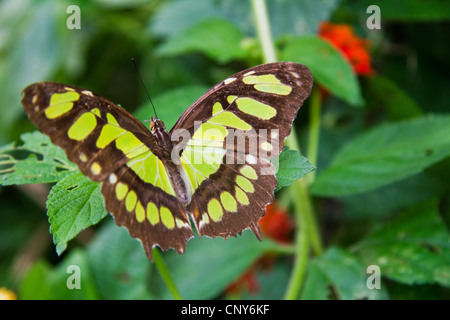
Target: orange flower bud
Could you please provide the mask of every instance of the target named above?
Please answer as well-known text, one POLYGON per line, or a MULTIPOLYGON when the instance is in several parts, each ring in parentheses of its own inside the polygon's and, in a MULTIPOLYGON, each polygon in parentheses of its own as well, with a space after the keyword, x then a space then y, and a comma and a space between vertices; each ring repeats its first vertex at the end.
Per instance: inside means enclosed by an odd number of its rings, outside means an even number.
POLYGON ((368 41, 355 35, 351 26, 343 24, 335 24, 327 22, 323 22, 320 27, 319 34, 321 38, 329 42, 338 49, 351 64, 354 70, 357 75, 369 75, 375 73, 371 66, 371 58, 368 51, 370 45, 368 41))

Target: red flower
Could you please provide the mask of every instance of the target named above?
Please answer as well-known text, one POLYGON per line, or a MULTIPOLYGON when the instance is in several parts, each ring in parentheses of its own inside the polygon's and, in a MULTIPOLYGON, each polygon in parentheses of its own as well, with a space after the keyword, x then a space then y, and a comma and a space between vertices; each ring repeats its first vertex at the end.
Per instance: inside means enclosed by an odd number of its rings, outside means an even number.
MULTIPOLYGON (((287 212, 274 203, 266 207, 266 215, 259 221, 261 229, 264 235, 272 239, 283 243, 287 243, 291 241, 291 233, 294 227, 294 224, 287 212)), ((225 290, 226 293, 232 296, 237 296, 244 291, 254 294, 258 293, 259 289, 259 285, 255 273, 256 270, 267 269, 272 265, 274 257, 269 253, 261 258, 251 265, 249 269, 236 280, 228 286, 225 290)))
POLYGON ((277 206, 276 203, 274 203, 266 207, 266 213, 264 217, 260 220, 260 226, 263 233, 270 238, 283 243, 287 243, 291 240, 290 236, 294 226, 293 222, 287 211, 277 206))
POLYGON ((371 58, 368 52, 369 46, 369 42, 365 39, 360 38, 355 35, 351 26, 343 24, 335 24, 327 22, 323 22, 320 27, 319 34, 321 38, 326 40, 336 47, 352 65, 356 74, 361 75, 369 75, 375 73, 371 66, 371 58))
POLYGON ((237 296, 246 290, 251 294, 256 294, 259 290, 259 285, 255 275, 254 269, 255 268, 251 267, 235 281, 228 286, 225 290, 226 293, 232 296, 237 296))

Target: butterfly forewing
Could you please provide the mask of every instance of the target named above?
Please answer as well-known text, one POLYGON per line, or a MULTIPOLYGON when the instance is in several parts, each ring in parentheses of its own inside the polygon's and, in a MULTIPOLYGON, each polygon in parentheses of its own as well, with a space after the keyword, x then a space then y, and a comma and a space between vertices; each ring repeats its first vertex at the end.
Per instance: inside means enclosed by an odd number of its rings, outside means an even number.
POLYGON ((76 163, 84 174, 93 180, 103 182, 102 189, 106 209, 113 215, 117 223, 126 227, 132 236, 138 238, 142 243, 150 259, 153 246, 158 245, 163 249, 175 248, 179 253, 184 252, 185 244, 193 234, 184 208, 176 197, 162 162, 159 157, 161 153, 154 138, 143 124, 123 109, 105 99, 86 90, 58 83, 44 82, 31 85, 24 89, 23 105, 31 121, 57 145, 64 149, 70 160, 76 163))

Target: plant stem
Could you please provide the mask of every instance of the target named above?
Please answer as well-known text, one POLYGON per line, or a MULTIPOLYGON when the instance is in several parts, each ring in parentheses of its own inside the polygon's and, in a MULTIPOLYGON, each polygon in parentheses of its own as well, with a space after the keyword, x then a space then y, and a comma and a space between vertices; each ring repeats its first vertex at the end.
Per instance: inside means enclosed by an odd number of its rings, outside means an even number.
MULTIPOLYGON (((297 224, 297 230, 295 244, 295 258, 294 265, 285 295, 285 299, 297 299, 299 295, 305 276, 309 255, 310 243, 316 255, 321 254, 323 250, 321 241, 314 215, 313 208, 305 179, 301 179, 294 181, 290 187, 295 209, 295 216, 297 224)), ((273 43, 267 11, 264 0, 251 0, 254 16, 256 30, 262 47, 264 62, 271 62, 276 61, 275 47, 273 43)), ((313 164, 317 162, 320 122, 320 106, 321 106, 319 93, 314 93, 312 99, 312 109, 311 118, 310 137, 308 153, 313 156, 313 164)), ((299 151, 299 145, 297 141, 294 127, 285 144, 289 146, 293 149, 299 151)), ((313 181, 314 177, 311 177, 309 182, 313 181)))
POLYGON ((253 14, 255 22, 256 31, 262 47, 263 54, 263 58, 265 63, 273 62, 277 61, 276 55, 271 32, 270 27, 265 0, 251 0, 253 14))
MULTIPOLYGON (((293 268, 284 299, 289 300, 297 299, 301 290, 306 272, 307 265, 309 260, 309 246, 311 245, 315 254, 320 255, 323 250, 320 236, 314 215, 313 207, 311 202, 311 198, 308 191, 308 185, 306 179, 301 179, 293 182, 290 187, 295 210, 294 212, 297 225, 297 230, 295 242, 295 258, 293 268)), ((292 149, 300 152, 294 128, 285 143, 292 149)))
MULTIPOLYGON (((321 97, 319 89, 317 86, 314 86, 312 90, 310 101, 309 126, 308 144, 307 155, 309 161, 315 166, 317 165, 319 140, 320 132, 321 106, 321 97)), ((316 172, 315 170, 307 175, 306 179, 309 185, 311 185, 315 178, 316 172)))
POLYGON ((306 210, 305 193, 297 191, 303 190, 304 184, 298 180, 293 183, 291 190, 294 201, 295 211, 295 216, 297 223, 297 230, 295 244, 295 257, 294 264, 290 279, 284 297, 285 300, 293 300, 298 298, 305 277, 309 256, 308 222, 305 218, 305 214, 303 214, 306 210))
MULTIPOLYGON (((315 213, 313 207, 308 187, 309 185, 306 179, 310 173, 304 178, 296 181, 289 187, 294 191, 293 196, 295 209, 298 213, 299 209, 303 215, 302 219, 297 219, 297 223, 304 221, 309 227, 304 229, 308 232, 309 239, 315 255, 321 255, 323 251, 323 247, 319 231, 315 217, 315 213), (299 199, 301 199, 301 205, 298 205, 299 199)), ((294 126, 291 133, 286 140, 286 144, 291 149, 301 153, 294 126)))
POLYGON ((164 282, 175 300, 182 300, 182 298, 175 284, 172 279, 168 270, 161 256, 157 247, 153 248, 152 253, 155 265, 159 272, 164 282))

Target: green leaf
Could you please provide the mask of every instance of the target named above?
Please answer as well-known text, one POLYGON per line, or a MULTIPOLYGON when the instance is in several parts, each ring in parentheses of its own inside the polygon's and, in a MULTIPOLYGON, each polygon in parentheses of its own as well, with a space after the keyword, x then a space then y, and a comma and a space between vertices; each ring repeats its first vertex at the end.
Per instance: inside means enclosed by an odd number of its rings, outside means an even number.
POLYGON ((294 150, 290 150, 286 147, 280 154, 278 159, 279 163, 279 169, 276 174, 277 179, 278 183, 276 190, 277 191, 284 187, 290 185, 294 181, 302 177, 316 168, 311 164, 306 157, 301 156, 298 152, 294 150))
POLYGON ((170 37, 157 49, 157 53, 163 56, 174 56, 197 51, 203 53, 211 58, 215 59, 221 63, 225 63, 232 60, 245 57, 246 52, 242 46, 242 42, 244 37, 241 31, 233 24, 225 19, 215 18, 203 20, 188 28, 181 33, 170 37))
POLYGON ((92 272, 94 282, 102 299, 149 299, 151 296, 147 288, 149 271, 151 270, 151 265, 141 244, 130 236, 126 229, 117 226, 110 220, 107 224, 103 225, 100 231, 89 245, 87 253, 92 272))
POLYGON ((273 261, 273 265, 270 265, 270 269, 264 266, 258 267, 249 270, 255 276, 257 285, 255 292, 247 292, 247 290, 241 293, 239 291, 237 296, 230 293, 226 298, 244 300, 279 300, 284 294, 289 281, 292 266, 289 260, 278 259, 273 261))
POLYGON ((429 115, 427 116, 391 124, 382 125, 356 138, 338 152, 328 168, 319 173, 311 189, 313 194, 324 196, 341 196, 354 194, 375 189, 395 182, 418 173, 424 169, 450 155, 450 116, 429 115))
POLYGON ((149 28, 150 32, 159 36, 170 36, 180 34, 196 23, 206 18, 217 17, 221 14, 217 7, 217 3, 209 0, 185 0, 181 1, 168 1, 161 3, 160 9, 155 12, 155 16, 149 28))
POLYGON ((328 299, 334 296, 340 299, 346 300, 355 299, 368 299, 372 300, 379 299, 387 299, 387 292, 381 286, 381 289, 369 289, 366 284, 367 279, 369 275, 366 272, 366 267, 361 263, 357 257, 339 247, 331 247, 322 255, 313 260, 309 266, 307 279, 301 297, 303 299, 328 299), (331 287, 333 291, 327 290, 331 287))
POLYGON ((373 219, 374 221, 385 218, 394 212, 413 206, 428 199, 433 196, 446 192, 446 186, 442 181, 442 172, 438 178, 434 176, 429 172, 425 171, 423 172, 383 187, 363 193, 356 194, 339 198, 339 202, 343 204, 343 213, 344 217, 354 220, 359 220, 367 218, 373 219))
POLYGON ((68 241, 72 239, 81 231, 92 225, 96 224, 107 215, 103 203, 103 199, 100 191, 101 185, 90 180, 81 173, 75 173, 68 176, 55 185, 50 191, 47 202, 48 215, 50 226, 50 232, 53 236, 53 241, 56 246, 56 250, 59 256, 66 249, 68 241))
POLYGON ((22 1, 22 4, 6 5, 2 8, 5 16, 15 15, 20 18, 12 22, 13 27, 4 33, 2 27, 2 41, 9 36, 10 42, 2 53, 2 58, 0 62, 0 110, 1 115, 0 120, 0 138, 5 135, 5 131, 10 128, 23 113, 20 103, 20 94, 24 87, 31 83, 51 77, 60 61, 61 53, 59 42, 55 41, 58 26, 57 21, 58 15, 65 15, 65 7, 58 2, 48 1, 22 1))
POLYGON ((113 9, 128 9, 139 8, 147 4, 147 0, 95 0, 95 5, 102 8, 113 9))
POLYGON ((99 299, 98 294, 93 282, 91 272, 86 254, 80 250, 75 250, 53 269, 47 262, 39 261, 32 266, 27 272, 21 283, 19 295, 20 299, 29 300, 76 300, 99 299), (70 280, 77 281, 78 280, 68 279, 72 276, 75 277, 79 275, 79 289, 68 287, 67 283, 74 283, 70 280))
POLYGON ((30 268, 27 271, 21 282, 19 290, 19 295, 20 299, 27 300, 34 300, 39 299, 43 300, 50 299, 53 297, 51 288, 50 288, 48 276, 51 272, 51 266, 48 262, 44 261, 38 261, 30 268))
POLYGON ((381 275, 390 279, 406 284, 415 284, 436 283, 450 288, 450 235, 438 212, 438 206, 436 201, 427 201, 404 212, 387 223, 382 225, 357 245, 357 252, 367 264, 380 266, 381 275))
POLYGON ((302 37, 293 37, 288 39, 280 55, 281 60, 286 60, 298 62, 304 64, 310 68, 316 80, 333 94, 354 106, 361 106, 363 102, 360 88, 358 80, 350 65, 340 52, 327 42, 315 36, 306 36, 302 37))
POLYGON ((30 133, 25 133, 21 135, 21 139, 24 143, 20 146, 16 146, 12 143, 0 148, 0 185, 43 183, 56 182, 77 170, 76 165, 70 162, 67 158, 63 150, 53 144, 47 136, 37 131, 30 133), (22 154, 28 155, 25 159, 16 159, 22 154))
MULTIPOLYGON (((231 282, 235 280, 257 259, 265 253, 274 249, 277 245, 266 238, 260 243, 251 231, 244 231, 241 236, 225 240, 222 238, 210 238, 197 236, 187 243, 186 253, 181 255, 171 252, 163 255, 164 260, 177 287, 184 299, 210 299, 215 297, 221 293, 231 282)), ((161 299, 171 299, 170 293, 166 290, 161 292, 161 299)))
POLYGON ((364 97, 368 105, 378 108, 383 107, 387 112, 390 119, 396 120, 415 117, 423 115, 422 111, 415 101, 404 91, 401 89, 393 82, 387 78, 379 75, 374 75, 369 77, 364 77, 362 80, 364 97))
POLYGON ((364 0, 359 3, 355 3, 355 5, 359 5, 362 10, 373 4, 379 5, 381 12, 381 18, 385 21, 391 20, 392 21, 402 21, 409 22, 413 21, 428 22, 448 21, 450 18, 450 4, 448 1, 436 0, 429 0, 425 1, 421 0, 398 0, 394 1, 388 0, 379 0, 375 1, 369 0, 364 0))
MULTIPOLYGON (((339 4, 339 0, 317 0, 312 2, 293 0, 286 0, 282 1, 267 1, 267 7, 270 18, 272 32, 275 38, 289 34, 317 34, 318 30, 318 27, 322 21, 329 21, 334 11, 339 4)), ((244 2, 238 0, 234 2, 244 2)))

